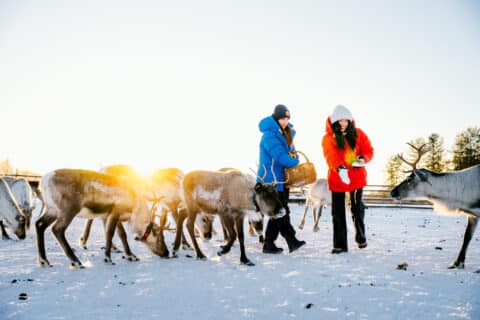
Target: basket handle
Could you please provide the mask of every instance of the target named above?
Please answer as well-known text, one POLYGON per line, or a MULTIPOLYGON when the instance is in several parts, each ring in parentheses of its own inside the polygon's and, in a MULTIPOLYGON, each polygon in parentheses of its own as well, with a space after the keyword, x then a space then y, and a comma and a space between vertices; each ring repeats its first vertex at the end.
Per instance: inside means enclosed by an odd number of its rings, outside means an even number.
POLYGON ((311 162, 310 161, 309 158, 305 155, 306 154, 301 151, 297 150, 294 151, 298 153, 299 153, 305 158, 307 163, 311 162))

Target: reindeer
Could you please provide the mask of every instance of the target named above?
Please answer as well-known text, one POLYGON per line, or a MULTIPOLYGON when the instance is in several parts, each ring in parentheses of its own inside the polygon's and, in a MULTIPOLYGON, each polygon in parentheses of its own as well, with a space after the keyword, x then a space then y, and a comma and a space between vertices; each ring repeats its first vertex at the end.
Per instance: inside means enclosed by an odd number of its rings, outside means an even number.
MULTIPOLYGON (((183 188, 182 184, 184 176, 183 171, 177 168, 164 168, 155 170, 151 176, 151 188, 156 195, 163 197, 162 204, 163 205, 160 220, 160 225, 167 229, 167 214, 170 212, 176 224, 178 223, 179 215, 184 214, 186 217, 186 206, 183 197, 183 188)), ((196 219, 195 226, 200 230, 204 229, 209 224, 209 220, 196 219)), ((185 250, 191 249, 191 246, 186 239, 182 232, 182 248, 185 250)))
MULTIPOLYGON (((8 184, 8 186, 18 205, 21 210, 27 217, 25 221, 25 229, 29 230, 33 211, 35 208, 34 197, 32 189, 27 181, 23 178, 16 179, 9 177, 3 177, 4 181, 8 184)), ((2 231, 2 239, 10 239, 4 227, 2 220, 0 218, 0 227, 2 231)))
MULTIPOLYGON (((26 235, 26 231, 30 222, 30 217, 23 212, 19 206, 7 183, 4 178, 0 178, 0 222, 4 221, 6 225, 12 229, 17 237, 21 240, 25 239, 26 235)), ((9 239, 8 235, 4 229, 3 223, 1 224, 2 232, 2 239, 6 240, 9 239)))
POLYGON ((331 198, 332 200, 331 192, 328 187, 328 183, 326 179, 318 179, 311 187, 308 192, 306 203, 304 211, 303 216, 299 225, 298 228, 302 230, 304 226, 307 212, 310 206, 313 208, 313 220, 314 224, 313 231, 315 232, 319 231, 318 223, 321 216, 323 208, 327 206, 331 205, 331 198))
MULTIPOLYGON (((101 168, 99 172, 106 174, 113 175, 119 177, 135 187, 139 192, 145 192, 145 182, 139 174, 135 171, 133 167, 129 165, 120 164, 116 164, 101 168)), ((93 219, 88 219, 85 224, 83 233, 78 242, 78 243, 83 249, 87 249, 87 243, 90 233, 93 219)), ((126 232, 121 222, 117 224, 117 231, 119 236, 126 234, 126 232)), ((112 242, 112 249, 116 252, 121 252, 116 245, 112 242)), ((102 223, 105 231, 106 223, 106 217, 102 217, 102 223)), ((130 259, 136 259, 131 256, 130 255, 130 259)))
MULTIPOLYGON (((203 239, 209 240, 215 232, 213 227, 214 217, 215 216, 201 213, 197 215, 195 223, 198 230, 200 231, 201 237, 203 239)), ((264 243, 263 230, 263 216, 260 211, 258 214, 253 215, 248 215, 248 236, 258 236, 259 243, 264 243)), ((219 215, 220 222, 222 227, 222 231, 226 244, 229 240, 229 235, 228 230, 225 225, 225 221, 223 215, 219 215)), ((217 171, 222 172, 228 172, 233 171, 242 172, 235 168, 231 168, 222 168, 217 171)))
POLYGON ((434 204, 434 210, 450 213, 464 213, 467 217, 467 224, 461 249, 453 263, 449 265, 449 268, 456 268, 463 269, 465 265, 465 258, 467 249, 470 241, 474 233, 480 214, 480 167, 479 165, 468 168, 461 171, 453 172, 436 173, 426 169, 417 169, 416 167, 422 155, 428 152, 425 148, 425 144, 419 147, 409 144, 407 144, 417 151, 417 159, 412 162, 406 161, 401 154, 397 155, 399 159, 411 166, 412 170, 409 176, 391 191, 390 196, 395 199, 416 198, 425 198, 434 204))
MULTIPOLYGON (((222 215, 229 234, 229 241, 216 253, 220 256, 229 252, 234 240, 237 236, 240 246, 240 263, 251 266, 255 265, 247 258, 245 253, 243 223, 245 214, 250 211, 255 212, 258 208, 262 213, 272 217, 283 216, 285 213, 274 184, 255 183, 255 177, 236 171, 221 172, 217 171, 191 171, 185 175, 183 183, 184 193, 188 216, 187 227, 198 259, 206 259, 200 249, 194 235, 194 224, 196 216, 199 212, 222 215)), ((177 254, 182 230, 182 223, 186 217, 180 214, 173 252, 174 256, 177 254)))
MULTIPOLYGON (((66 255, 71 260, 70 267, 83 267, 70 246, 65 236, 65 231, 76 216, 85 218, 106 217, 105 239, 106 237, 104 262, 112 264, 111 255, 111 248, 113 235, 118 222, 130 220, 133 226, 134 231, 138 233, 143 232, 141 240, 155 253, 161 256, 169 256, 163 238, 163 232, 154 226, 152 220, 152 213, 148 208, 145 199, 138 195, 135 189, 125 181, 117 177, 87 170, 65 169, 59 169, 42 176, 41 185, 46 209, 35 223, 37 238, 38 262, 39 266, 50 266, 45 250, 44 235, 46 229, 53 223, 52 232, 66 255), (153 237, 149 236, 153 230, 153 237)), ((120 235, 127 258, 131 261, 139 260, 132 253, 126 240, 126 235, 120 235)))

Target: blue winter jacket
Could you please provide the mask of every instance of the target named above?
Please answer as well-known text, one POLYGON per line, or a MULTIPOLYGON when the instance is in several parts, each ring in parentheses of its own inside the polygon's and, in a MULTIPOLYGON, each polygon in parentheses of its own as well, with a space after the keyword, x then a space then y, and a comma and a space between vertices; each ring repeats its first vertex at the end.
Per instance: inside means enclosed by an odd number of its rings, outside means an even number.
MULTIPOLYGON (((259 177, 263 177, 265 169, 266 168, 267 173, 264 179, 265 182, 270 183, 274 181, 274 179, 271 171, 272 159, 274 160, 273 170, 277 181, 281 182, 285 181, 284 169, 296 166, 299 162, 298 158, 294 158, 289 155, 289 152, 294 151, 294 146, 290 147, 288 145, 285 137, 282 133, 280 126, 271 115, 259 121, 259 128, 263 135, 262 136, 260 144, 260 154, 259 165, 257 173, 259 177)), ((291 123, 287 124, 291 129, 293 138, 295 136, 296 132, 291 123)), ((277 191, 284 191, 284 185, 282 184, 277 184, 277 191)), ((261 181, 258 177, 256 181, 261 181)))

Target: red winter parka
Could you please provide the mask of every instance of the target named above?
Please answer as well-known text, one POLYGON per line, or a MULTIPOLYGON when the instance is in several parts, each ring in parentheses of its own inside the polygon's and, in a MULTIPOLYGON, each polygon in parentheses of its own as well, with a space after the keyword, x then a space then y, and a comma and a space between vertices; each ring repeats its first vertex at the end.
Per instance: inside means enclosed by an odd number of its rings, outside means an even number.
POLYGON ((326 122, 326 133, 323 138, 322 145, 324 154, 328 167, 328 181, 329 189, 334 192, 350 192, 364 187, 367 183, 367 173, 365 167, 356 168, 351 166, 358 156, 363 156, 366 164, 373 158, 373 149, 367 136, 361 129, 356 128, 358 137, 354 151, 345 140, 345 149, 340 149, 337 145, 329 117, 326 122), (348 169, 348 173, 350 180, 349 186, 341 181, 337 170, 339 166, 344 166, 348 169))

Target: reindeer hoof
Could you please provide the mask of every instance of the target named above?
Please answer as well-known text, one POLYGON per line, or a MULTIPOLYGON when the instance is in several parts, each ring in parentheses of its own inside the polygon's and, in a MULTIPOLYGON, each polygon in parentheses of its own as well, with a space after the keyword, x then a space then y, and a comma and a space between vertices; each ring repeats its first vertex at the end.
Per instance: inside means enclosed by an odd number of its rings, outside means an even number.
POLYGON ((202 254, 197 256, 197 260, 203 260, 203 261, 207 260, 207 257, 204 255, 202 254))
POLYGON ((80 262, 74 261, 75 262, 71 262, 69 266, 70 269, 83 269, 84 267, 80 262))
POLYGON ((226 254, 230 251, 230 248, 228 246, 224 245, 220 246, 221 250, 218 251, 217 254, 219 256, 226 254))
POLYGON ((83 239, 82 237, 78 242, 78 244, 82 249, 86 250, 87 248, 87 246, 84 240, 83 239))
POLYGON ((122 258, 122 259, 126 259, 128 261, 133 262, 135 261, 139 261, 139 257, 138 259, 135 255, 131 254, 133 255, 125 255, 127 256, 123 255, 122 258))
POLYGON ((224 255, 225 254, 229 252, 223 249, 218 251, 217 250, 217 255, 220 256, 224 255))
POLYGON ((303 225, 299 225, 298 228, 301 230, 303 230, 304 225, 303 227, 303 225))
POLYGON ((313 228, 313 232, 318 232, 320 229, 318 226, 313 228))
POLYGON ((105 257, 104 259, 104 263, 111 265, 115 265, 115 263, 110 259, 112 258, 105 257))
POLYGON ((255 266, 255 264, 249 260, 248 259, 245 261, 241 261, 241 264, 243 264, 247 266, 255 266))
POLYGON ((45 259, 39 259, 37 262, 37 264, 38 266, 43 268, 44 267, 52 267, 52 265, 45 259))
POLYGON ((454 268, 460 269, 464 269, 465 267, 465 266, 464 262, 460 262, 456 261, 455 262, 449 265, 448 268, 449 269, 456 269, 454 268))

